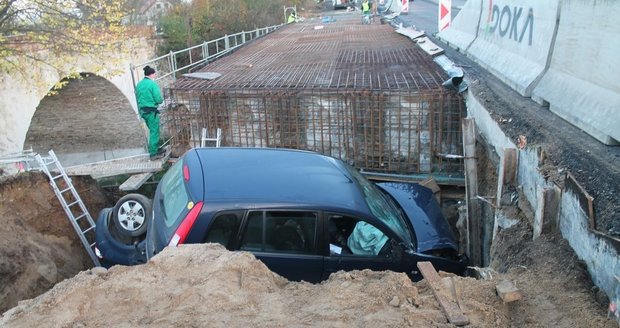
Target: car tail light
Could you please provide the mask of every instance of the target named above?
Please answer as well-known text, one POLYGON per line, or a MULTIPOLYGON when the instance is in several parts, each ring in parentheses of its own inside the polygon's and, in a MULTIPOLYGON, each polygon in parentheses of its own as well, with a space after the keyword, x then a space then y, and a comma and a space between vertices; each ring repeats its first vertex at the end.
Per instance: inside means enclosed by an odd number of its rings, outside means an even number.
POLYGON ((183 165, 183 176, 185 181, 188 182, 190 178, 189 169, 187 165, 183 165))
POLYGON ((192 207, 176 231, 169 243, 168 246, 176 246, 180 244, 183 244, 193 225, 198 217, 203 205, 203 202, 198 202, 192 207))

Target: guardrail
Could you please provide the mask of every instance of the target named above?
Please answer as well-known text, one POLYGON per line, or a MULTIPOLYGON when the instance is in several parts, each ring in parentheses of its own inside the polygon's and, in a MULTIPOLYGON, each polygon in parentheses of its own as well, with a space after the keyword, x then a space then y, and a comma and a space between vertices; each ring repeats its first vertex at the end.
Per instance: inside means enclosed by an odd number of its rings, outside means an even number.
POLYGON ((176 81, 177 76, 179 72, 191 72, 191 69, 197 66, 205 64, 226 54, 234 50, 249 41, 253 40, 271 32, 285 25, 282 24, 261 28, 251 31, 244 31, 230 35, 226 35, 217 39, 209 41, 184 49, 176 51, 172 51, 168 54, 134 65, 130 65, 132 80, 134 87, 144 74, 141 71, 144 66, 148 65, 156 69, 158 73, 157 81, 160 82, 160 87, 165 87, 176 81))

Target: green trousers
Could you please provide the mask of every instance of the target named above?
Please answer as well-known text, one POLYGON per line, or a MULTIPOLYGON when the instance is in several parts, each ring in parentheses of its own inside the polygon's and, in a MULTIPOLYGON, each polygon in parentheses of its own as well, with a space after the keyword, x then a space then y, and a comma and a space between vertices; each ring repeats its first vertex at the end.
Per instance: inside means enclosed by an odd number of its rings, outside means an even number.
POLYGON ((141 117, 143 118, 148 128, 149 132, 149 141, 148 150, 150 155, 153 156, 157 154, 159 146, 159 127, 160 123, 159 112, 155 111, 145 113, 144 111, 140 110, 141 117))

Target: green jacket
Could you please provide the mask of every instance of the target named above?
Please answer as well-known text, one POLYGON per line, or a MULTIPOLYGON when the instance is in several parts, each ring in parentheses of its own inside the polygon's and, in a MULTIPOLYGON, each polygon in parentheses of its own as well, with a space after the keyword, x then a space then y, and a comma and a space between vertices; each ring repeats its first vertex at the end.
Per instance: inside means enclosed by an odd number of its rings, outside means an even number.
POLYGON ((156 82, 146 77, 138 83, 135 90, 137 101, 138 108, 141 109, 146 107, 157 108, 159 104, 163 103, 163 98, 159 87, 156 82))

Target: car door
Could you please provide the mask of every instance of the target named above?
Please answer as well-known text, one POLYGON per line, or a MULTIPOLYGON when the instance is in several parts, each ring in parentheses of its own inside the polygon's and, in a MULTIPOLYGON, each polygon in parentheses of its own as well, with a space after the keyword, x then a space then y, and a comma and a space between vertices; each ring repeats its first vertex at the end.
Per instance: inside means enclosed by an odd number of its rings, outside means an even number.
POLYGON ((397 272, 402 271, 401 267, 401 263, 396 261, 390 254, 389 248, 392 243, 391 239, 387 234, 368 222, 358 218, 334 213, 328 213, 325 215, 324 234, 325 235, 323 249, 327 250, 327 255, 324 260, 324 266, 323 279, 327 279, 330 274, 342 270, 347 271, 369 269, 376 271, 392 270, 397 272), (360 235, 366 235, 366 240, 358 240, 360 235))
POLYGON ((274 272, 292 281, 320 282, 323 269, 323 258, 318 249, 317 245, 319 226, 318 212, 310 211, 286 210, 249 211, 241 234, 239 250, 251 252, 274 272))

